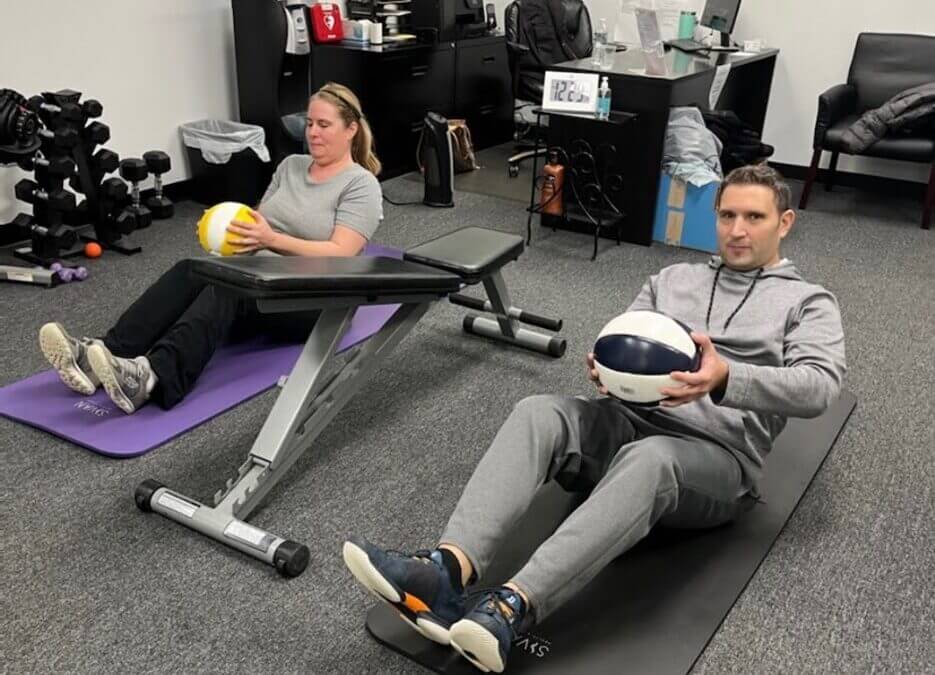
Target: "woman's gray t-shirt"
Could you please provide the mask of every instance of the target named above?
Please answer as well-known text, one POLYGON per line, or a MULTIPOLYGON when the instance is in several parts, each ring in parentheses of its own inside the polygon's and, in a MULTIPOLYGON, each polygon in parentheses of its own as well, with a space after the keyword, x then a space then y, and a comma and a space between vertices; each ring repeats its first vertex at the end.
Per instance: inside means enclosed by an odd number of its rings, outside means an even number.
POLYGON ((326 241, 331 239, 336 223, 349 228, 370 240, 383 218, 381 188, 375 176, 357 163, 322 183, 311 182, 308 172, 313 158, 307 155, 290 155, 280 163, 257 209, 269 222, 273 229, 288 235, 311 241, 326 241))

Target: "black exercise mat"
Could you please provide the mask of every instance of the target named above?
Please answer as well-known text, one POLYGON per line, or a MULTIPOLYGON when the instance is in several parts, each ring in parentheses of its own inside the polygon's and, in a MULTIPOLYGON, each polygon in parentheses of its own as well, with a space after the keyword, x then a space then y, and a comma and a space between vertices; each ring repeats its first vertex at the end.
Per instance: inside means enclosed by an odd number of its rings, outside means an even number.
MULTIPOLYGON (((477 194, 497 197, 528 204, 530 196, 532 159, 521 162, 519 175, 512 179, 508 174, 508 165, 507 158, 515 154, 514 143, 510 142, 479 151, 475 156, 480 169, 455 175, 455 190, 477 194)), ((405 179, 420 183, 424 180, 420 173, 414 172, 405 175, 405 179)), ((541 167, 544 160, 540 157, 537 164, 541 167)))
MULTIPOLYGON (((688 673, 764 559, 842 430, 857 401, 854 395, 846 391, 825 414, 812 420, 791 419, 769 455, 762 489, 764 502, 736 523, 713 530, 697 531, 656 530, 636 547, 607 567, 577 596, 512 646, 507 673, 688 673)), ((388 605, 381 603, 368 613, 367 628, 378 641, 430 669, 443 673, 472 674, 479 672, 453 650, 428 642, 409 628, 388 605)), ((573 497, 550 486, 539 494, 527 517, 520 522, 510 546, 495 561, 488 580, 493 583, 507 579, 574 505, 573 497)))

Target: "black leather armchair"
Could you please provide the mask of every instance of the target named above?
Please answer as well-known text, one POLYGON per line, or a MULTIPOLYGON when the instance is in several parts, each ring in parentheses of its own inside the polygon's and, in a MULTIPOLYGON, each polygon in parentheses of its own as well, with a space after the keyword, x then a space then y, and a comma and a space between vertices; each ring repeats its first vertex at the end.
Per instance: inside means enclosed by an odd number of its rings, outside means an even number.
MULTIPOLYGON (((846 84, 835 85, 820 96, 813 143, 814 153, 798 208, 806 209, 812 185, 818 176, 819 163, 824 149, 832 152, 825 183, 826 190, 830 191, 833 186, 839 154, 846 151, 842 142, 845 131, 865 112, 879 107, 898 93, 915 86, 935 81, 935 37, 921 35, 861 33, 857 40, 846 84)), ((879 140, 861 154, 865 156, 928 163, 932 165, 923 207, 922 227, 929 230, 935 198, 935 132, 912 135, 887 136, 879 140)))

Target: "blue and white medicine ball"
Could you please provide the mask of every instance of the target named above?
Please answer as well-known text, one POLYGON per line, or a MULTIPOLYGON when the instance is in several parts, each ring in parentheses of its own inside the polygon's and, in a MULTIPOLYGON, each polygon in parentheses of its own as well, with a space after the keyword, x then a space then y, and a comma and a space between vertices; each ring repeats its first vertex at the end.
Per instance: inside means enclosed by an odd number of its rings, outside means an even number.
POLYGON ((612 395, 627 402, 644 404, 657 403, 665 397, 659 391, 667 387, 677 387, 682 385, 668 376, 671 371, 696 371, 700 365, 700 351, 690 336, 690 329, 683 324, 661 313, 647 310, 625 312, 608 322, 601 331, 594 347, 595 365, 601 382, 612 395))

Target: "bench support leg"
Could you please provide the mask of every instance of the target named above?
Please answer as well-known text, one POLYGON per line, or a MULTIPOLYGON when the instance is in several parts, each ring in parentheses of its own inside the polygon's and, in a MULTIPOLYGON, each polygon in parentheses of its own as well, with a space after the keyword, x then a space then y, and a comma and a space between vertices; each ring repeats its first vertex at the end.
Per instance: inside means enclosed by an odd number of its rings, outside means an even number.
POLYGON ((562 324, 561 320, 554 320, 532 314, 512 305, 508 290, 500 270, 482 280, 489 300, 483 301, 458 294, 449 297, 452 302, 495 314, 496 320, 469 314, 463 319, 463 328, 466 332, 497 340, 556 357, 563 356, 566 346, 566 339, 544 334, 521 327, 520 322, 526 323, 557 331, 561 329, 562 324))
POLYGON ((209 507, 152 481, 146 481, 136 489, 136 503, 143 511, 153 511, 276 567, 284 576, 296 576, 304 570, 309 556, 307 547, 253 526, 245 522, 257 505, 307 449, 373 373, 385 357, 417 323, 428 307, 428 303, 410 303, 402 305, 387 325, 350 356, 340 370, 328 378, 329 367, 337 358, 335 351, 357 308, 353 307, 323 311, 284 387, 259 433, 247 458, 235 477, 214 495, 215 507, 209 507))

